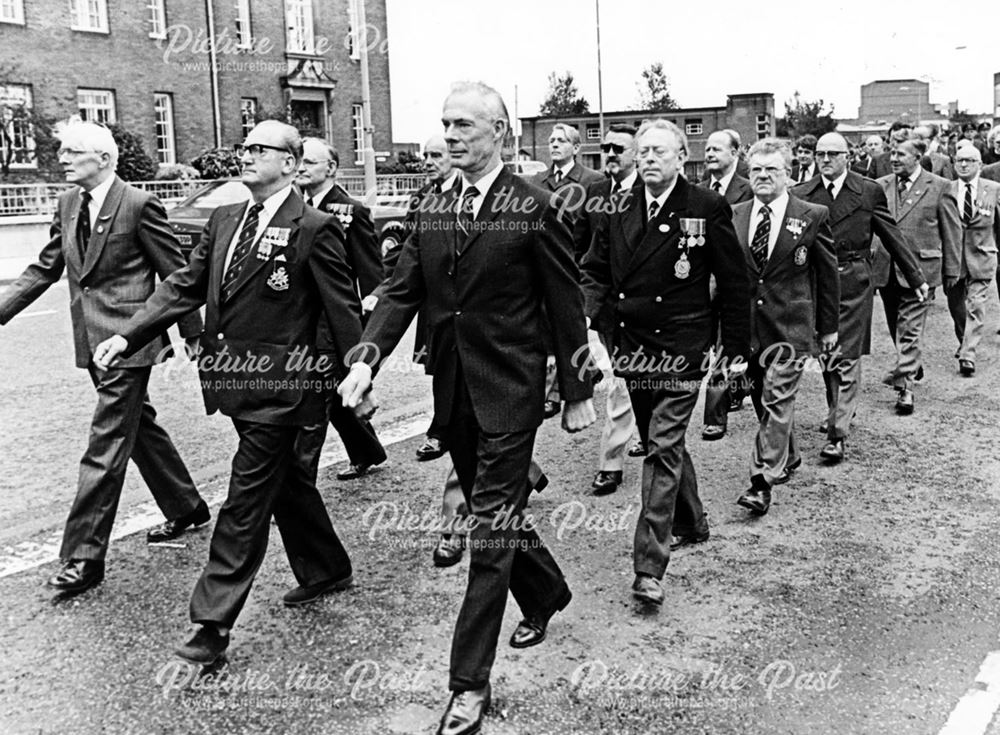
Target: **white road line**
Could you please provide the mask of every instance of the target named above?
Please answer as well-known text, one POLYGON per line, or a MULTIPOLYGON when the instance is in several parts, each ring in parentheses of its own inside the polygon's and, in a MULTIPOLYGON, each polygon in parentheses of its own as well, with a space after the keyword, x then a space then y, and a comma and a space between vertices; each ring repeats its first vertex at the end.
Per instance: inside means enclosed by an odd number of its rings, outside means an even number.
POLYGON ((50 315, 58 313, 58 310, 46 310, 44 311, 39 311, 20 314, 16 315, 13 319, 27 318, 50 315))
POLYGON ((939 735, 983 735, 990 725, 1000 705, 1000 650, 989 653, 981 666, 974 684, 959 701, 939 735))
MULTIPOLYGON (((62 530, 57 529, 40 541, 22 542, 4 547, 0 556, 0 579, 58 560, 62 530)), ((117 540, 146 530, 162 522, 164 518, 153 500, 130 507, 126 513, 120 510, 111 536, 111 540, 117 540)), ((431 419, 431 413, 423 412, 397 424, 379 429, 379 436, 383 446, 388 446, 424 433, 431 419)), ((338 443, 336 450, 325 452, 321 457, 319 467, 323 469, 347 459, 346 454, 338 443)), ((225 484, 213 492, 202 492, 210 507, 217 508, 225 499, 228 488, 225 484)))

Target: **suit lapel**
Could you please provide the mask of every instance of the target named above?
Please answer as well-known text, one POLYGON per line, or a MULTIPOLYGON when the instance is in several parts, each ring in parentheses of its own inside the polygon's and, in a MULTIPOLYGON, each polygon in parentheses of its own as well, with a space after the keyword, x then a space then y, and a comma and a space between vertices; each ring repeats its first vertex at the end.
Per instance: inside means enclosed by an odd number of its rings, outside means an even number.
POLYGON ((80 273, 83 267, 82 255, 76 235, 82 201, 82 190, 77 186, 73 196, 68 198, 61 206, 60 219, 62 226, 63 252, 67 262, 71 263, 75 272, 80 273))
POLYGON ((806 213, 795 197, 790 195, 783 220, 778 224, 779 230, 776 242, 772 252, 765 265, 764 272, 772 270, 778 263, 789 255, 798 244, 798 236, 791 233, 787 226, 789 219, 806 219, 806 213))
POLYGON ((252 199, 241 205, 233 205, 217 227, 215 240, 213 244, 212 261, 212 268, 211 273, 215 274, 211 282, 212 288, 217 294, 221 294, 221 284, 224 277, 226 257, 237 228, 246 210, 250 206, 252 199))
POLYGON ((737 206, 733 212, 733 225, 736 231, 739 242, 743 250, 746 261, 755 274, 759 272, 750 249, 749 233, 750 219, 753 199, 748 201, 737 206))
MULTIPOLYGON (((633 272, 667 241, 680 235, 676 219, 686 214, 688 200, 687 183, 683 177, 678 176, 673 190, 653 219, 649 221, 626 267, 626 272, 633 272)), ((637 208, 641 215, 644 204, 644 193, 640 195, 637 208)))
POLYGON ((268 223, 264 232, 272 228, 283 228, 289 230, 287 244, 283 247, 273 247, 272 251, 265 257, 259 257, 258 250, 263 234, 257 238, 248 257, 248 264, 231 290, 231 298, 239 291, 263 268, 271 263, 278 254, 284 252, 295 240, 298 228, 298 224, 304 210, 305 205, 300 195, 293 189, 268 223))
POLYGON ((854 176, 861 176, 849 172, 837 197, 830 208, 830 219, 831 227, 850 215, 861 206, 861 188, 854 176))
MULTIPOLYGON (((91 236, 86 251, 81 272, 81 279, 86 277, 94 267, 98 261, 107 241, 110 230, 110 225, 118 210, 124 193, 124 183, 116 176, 108 192, 91 232, 91 236)), ((74 223, 74 240, 75 238, 75 221, 74 223)))
MULTIPOLYGON (((918 170, 919 174, 916 180, 911 185, 905 199, 899 203, 896 219, 900 221, 909 214, 927 191, 928 187, 928 176, 921 166, 918 170)), ((897 189, 897 201, 898 199, 898 187, 897 189)))
MULTIPOLYGON (((503 169, 488 190, 484 194, 483 201, 475 219, 476 226, 473 230, 465 239, 461 247, 456 249, 456 253, 460 256, 464 255, 468 250, 479 238, 485 228, 477 225, 495 220, 500 210, 495 204, 498 194, 513 183, 508 177, 513 175, 503 169)), ((457 236, 461 237, 456 227, 455 229, 457 236)))

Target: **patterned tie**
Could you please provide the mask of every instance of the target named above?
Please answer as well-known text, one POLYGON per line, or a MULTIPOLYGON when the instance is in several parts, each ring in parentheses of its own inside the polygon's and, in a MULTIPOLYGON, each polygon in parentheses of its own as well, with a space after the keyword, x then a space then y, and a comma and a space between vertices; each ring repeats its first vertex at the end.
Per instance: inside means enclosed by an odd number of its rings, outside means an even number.
POLYGON ((659 208, 658 202, 654 200, 649 204, 648 211, 647 223, 652 221, 656 216, 658 212, 659 208))
POLYGON ((241 229, 237 245, 232 255, 229 266, 226 271, 222 283, 222 297, 225 301, 230 298, 245 264, 252 251, 259 220, 259 213, 263 210, 263 205, 258 203, 250 206, 244 223, 241 229))
POLYGON ((91 234, 90 212, 89 207, 92 197, 89 192, 83 191, 81 199, 81 205, 77 223, 76 233, 78 246, 81 256, 85 255, 91 234))
POLYGON ((901 203, 905 198, 908 190, 909 178, 900 176, 897 177, 898 197, 901 203))
POLYGON ((721 182, 717 180, 712 183, 711 187, 716 193, 721 195, 721 182))
POLYGON ((972 189, 971 184, 967 183, 965 185, 965 192, 963 214, 963 222, 965 225, 969 225, 973 216, 973 206, 972 189))
POLYGON ((474 199, 479 196, 479 190, 474 186, 469 186, 462 192, 457 219, 457 226, 462 236, 458 242, 457 252, 461 253, 464 240, 469 237, 473 230, 473 224, 475 219, 474 204, 474 199))
POLYGON ((772 211, 765 204, 760 211, 760 220, 755 230, 751 245, 751 252, 759 271, 763 271, 767 261, 767 256, 768 244, 771 228, 770 216, 772 211))

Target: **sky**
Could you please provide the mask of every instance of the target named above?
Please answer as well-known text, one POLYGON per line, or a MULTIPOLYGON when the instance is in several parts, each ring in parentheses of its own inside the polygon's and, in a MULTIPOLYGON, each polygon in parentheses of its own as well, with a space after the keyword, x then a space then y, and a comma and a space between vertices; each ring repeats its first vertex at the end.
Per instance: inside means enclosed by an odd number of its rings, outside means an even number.
MULTIPOLYGON (((663 61, 673 96, 682 107, 725 106, 727 93, 773 92, 778 115, 796 90, 807 100, 822 99, 833 106, 835 118, 856 118, 861 85, 879 79, 916 78, 929 82, 932 104, 958 99, 960 108, 975 113, 993 110, 993 73, 1000 71, 1000 43, 996 42, 1000 10, 994 1, 970 0, 961 3, 889 0, 852 0, 822 3, 774 2, 770 10, 755 10, 752 1, 673 2, 669 0, 600 0, 601 62, 605 111, 637 107, 640 72, 653 62, 663 61)), ((549 73, 571 71, 592 112, 598 110, 596 0, 386 0, 394 141, 422 143, 440 128, 441 105, 451 83, 459 79, 481 80, 500 90, 513 117, 535 116, 546 94, 549 73)))

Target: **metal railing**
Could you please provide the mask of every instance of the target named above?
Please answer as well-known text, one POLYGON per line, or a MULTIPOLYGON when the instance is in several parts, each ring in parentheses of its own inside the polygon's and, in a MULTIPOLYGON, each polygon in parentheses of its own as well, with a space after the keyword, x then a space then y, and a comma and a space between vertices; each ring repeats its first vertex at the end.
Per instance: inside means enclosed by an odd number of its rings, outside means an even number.
MULTIPOLYGON (((35 215, 51 216, 55 211, 58 195, 71 188, 74 184, 60 183, 22 184, 0 185, 0 217, 35 215)), ((129 182, 135 187, 154 194, 166 205, 178 202, 189 196, 211 180, 172 180, 159 181, 129 182)), ((425 175, 382 175, 377 177, 376 191, 377 195, 398 195, 408 193, 422 186, 426 180, 425 175)), ((363 176, 346 176, 337 178, 339 182, 352 196, 362 197, 367 195, 363 176)))

